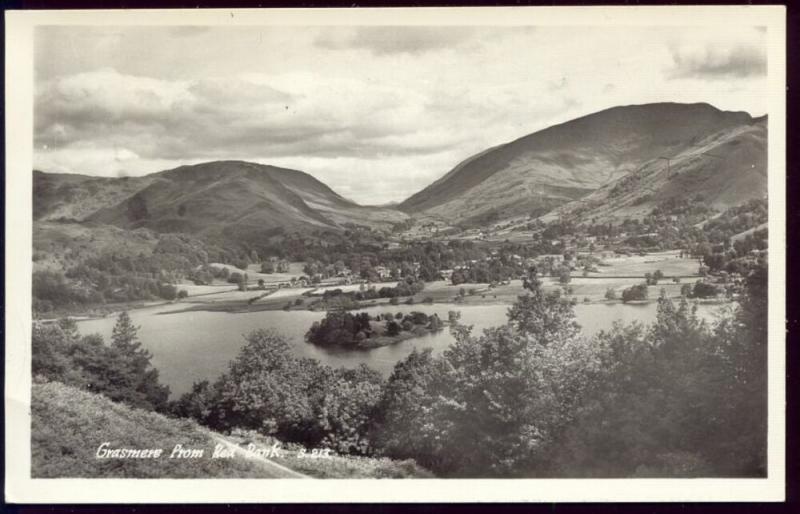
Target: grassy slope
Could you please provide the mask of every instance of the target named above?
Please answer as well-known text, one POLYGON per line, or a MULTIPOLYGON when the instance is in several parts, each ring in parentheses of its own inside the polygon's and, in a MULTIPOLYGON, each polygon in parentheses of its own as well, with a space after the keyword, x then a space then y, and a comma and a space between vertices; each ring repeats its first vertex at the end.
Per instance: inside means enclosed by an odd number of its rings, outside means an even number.
POLYGON ((52 174, 34 170, 33 175, 33 219, 43 221, 63 219, 82 221, 102 207, 124 201, 151 182, 149 177, 118 178, 100 177, 72 174, 52 174))
POLYGON ((217 161, 173 169, 137 178, 103 178, 34 172, 34 219, 45 221, 63 218, 112 225, 126 229, 144 227, 160 232, 179 232, 231 237, 235 240, 267 235, 277 230, 337 229, 350 222, 385 229, 409 216, 398 210, 358 205, 342 197, 318 180, 304 172, 239 161, 217 161))
POLYGON ((725 129, 710 135, 684 150, 672 155, 669 171, 664 160, 651 161, 640 169, 637 180, 627 176, 608 184, 580 200, 563 206, 541 218, 545 221, 552 221, 560 215, 577 216, 584 220, 595 219, 600 222, 615 221, 647 214, 657 205, 671 198, 684 198, 702 194, 708 204, 720 210, 724 210, 752 199, 765 197, 767 190, 767 130, 766 119, 751 124, 725 129))
POLYGON ((304 475, 321 478, 330 477, 366 478, 429 476, 411 461, 400 462, 383 459, 357 458, 336 456, 325 460, 298 459, 298 447, 281 446, 286 449, 275 462, 249 458, 239 449, 231 459, 210 459, 215 446, 221 441, 235 445, 252 443, 260 447, 271 446, 272 441, 254 436, 247 438, 226 436, 208 430, 189 420, 168 418, 159 414, 132 408, 112 402, 103 396, 87 393, 59 383, 36 383, 32 390, 32 478, 98 477, 120 478, 296 478, 298 472, 304 475), (161 459, 96 459, 97 447, 104 442, 109 442, 111 448, 163 448, 161 459), (180 443, 186 448, 204 449, 204 457, 195 459, 170 459, 169 455, 175 445, 180 443), (287 467, 296 471, 281 469, 287 467))
POLYGON ((575 199, 638 168, 644 163, 663 155, 673 155, 715 132, 732 127, 745 125, 752 120, 746 113, 722 112, 707 104, 647 104, 649 105, 616 107, 545 129, 471 158, 440 179, 400 204, 400 208, 411 213, 424 212, 447 219, 465 219, 493 209, 500 209, 508 216, 549 208, 575 199))

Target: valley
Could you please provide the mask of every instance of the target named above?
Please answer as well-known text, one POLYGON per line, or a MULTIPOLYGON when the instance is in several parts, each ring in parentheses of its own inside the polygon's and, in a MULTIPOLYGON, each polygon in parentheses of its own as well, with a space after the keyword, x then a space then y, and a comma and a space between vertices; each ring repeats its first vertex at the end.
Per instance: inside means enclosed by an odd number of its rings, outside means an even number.
MULTIPOLYGON (((567 122, 479 152, 401 203, 381 207, 357 205, 306 172, 235 160, 213 161, 131 178, 104 178, 33 171, 33 366, 42 419, 89 416, 80 405, 119 402, 118 414, 145 418, 174 431, 173 416, 198 444, 220 443, 235 454, 252 441, 279 437, 300 449, 324 447, 338 455, 321 469, 295 459, 170 470, 170 474, 272 476, 301 472, 321 476, 421 476, 458 474, 422 444, 425 428, 440 422, 424 417, 435 407, 445 424, 435 430, 473 430, 472 415, 460 409, 486 409, 477 419, 509 419, 490 395, 503 397, 510 411, 533 408, 542 397, 591 402, 593 392, 568 393, 605 380, 612 399, 619 384, 639 372, 645 393, 658 396, 677 382, 665 371, 699 364, 697 384, 712 370, 726 381, 730 332, 748 326, 733 320, 759 308, 751 299, 764 292, 768 255, 767 120, 702 104, 651 104, 613 108, 567 122), (81 400, 75 412, 45 401, 44 390, 81 400), (659 359, 689 359, 662 368, 659 359), (523 402, 507 390, 529 394, 523 402), (649 390, 651 375, 660 381, 649 390)), ((595 421, 581 422, 581 411, 557 402, 543 407, 554 420, 564 408, 574 409, 562 423, 590 433, 595 421)), ((489 427, 467 437, 505 441, 489 427)), ((41 476, 58 476, 64 469, 50 469, 39 459, 35 467, 41 476)), ((570 448, 562 448, 552 463, 569 462, 570 448)), ((726 451, 716 450, 707 458, 726 463, 726 451)), ((466 474, 488 470, 464 462, 466 474)), ((108 472, 89 466, 81 474, 108 472)), ((745 331, 733 341, 754 339, 745 331)), ((136 466, 126 473, 150 473, 136 466)), ((564 473, 553 467, 545 476, 564 473)))

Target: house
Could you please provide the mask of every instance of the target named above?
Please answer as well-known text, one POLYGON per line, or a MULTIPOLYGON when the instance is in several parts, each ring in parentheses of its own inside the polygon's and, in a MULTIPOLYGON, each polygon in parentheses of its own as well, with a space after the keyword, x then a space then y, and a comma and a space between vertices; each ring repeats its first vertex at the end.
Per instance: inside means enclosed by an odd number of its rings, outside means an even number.
POLYGON ((439 271, 439 273, 444 280, 448 280, 448 281, 452 278, 452 274, 453 274, 455 270, 451 269, 444 269, 439 271))
POLYGON ((387 268, 384 266, 376 266, 374 269, 375 273, 379 276, 380 279, 387 279, 391 278, 391 271, 387 268))

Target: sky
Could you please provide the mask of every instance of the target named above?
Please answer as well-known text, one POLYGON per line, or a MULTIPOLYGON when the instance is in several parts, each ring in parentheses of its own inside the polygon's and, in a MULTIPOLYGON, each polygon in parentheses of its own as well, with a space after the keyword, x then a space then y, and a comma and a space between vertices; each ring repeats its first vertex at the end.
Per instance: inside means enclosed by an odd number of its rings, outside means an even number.
POLYGON ((138 176, 188 164, 217 160, 243 160, 307 171, 344 196, 363 204, 381 204, 404 200, 474 154, 558 123, 614 106, 658 102, 707 102, 723 110, 746 111, 757 117, 767 111, 766 33, 760 27, 470 27, 448 26, 387 27, 353 26, 329 27, 50 27, 38 27, 35 36, 34 167, 43 171, 108 176, 138 176))

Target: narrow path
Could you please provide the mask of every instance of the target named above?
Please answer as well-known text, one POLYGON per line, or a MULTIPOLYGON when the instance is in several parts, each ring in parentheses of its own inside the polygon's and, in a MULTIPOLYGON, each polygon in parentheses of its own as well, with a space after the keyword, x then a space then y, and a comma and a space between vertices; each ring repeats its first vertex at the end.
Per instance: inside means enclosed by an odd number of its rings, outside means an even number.
POLYGON ((254 455, 247 452, 237 444, 215 434, 212 434, 213 439, 219 443, 224 445, 236 455, 240 455, 244 459, 251 461, 256 461, 264 464, 270 474, 269 478, 313 478, 309 476, 295 471, 260 455, 254 455))

